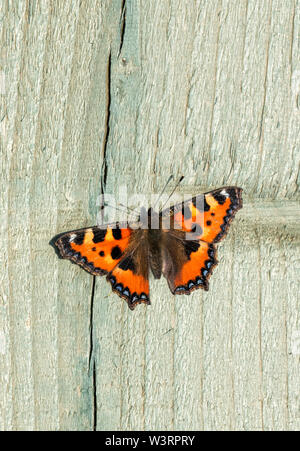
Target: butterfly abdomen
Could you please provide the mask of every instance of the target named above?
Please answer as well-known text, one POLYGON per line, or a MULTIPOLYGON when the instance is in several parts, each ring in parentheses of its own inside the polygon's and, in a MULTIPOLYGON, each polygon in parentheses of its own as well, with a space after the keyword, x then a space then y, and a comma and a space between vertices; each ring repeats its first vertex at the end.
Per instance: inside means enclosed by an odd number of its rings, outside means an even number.
POLYGON ((160 279, 162 272, 162 266, 161 243, 161 237, 162 231, 159 229, 148 229, 149 257, 149 262, 151 270, 155 279, 160 279))

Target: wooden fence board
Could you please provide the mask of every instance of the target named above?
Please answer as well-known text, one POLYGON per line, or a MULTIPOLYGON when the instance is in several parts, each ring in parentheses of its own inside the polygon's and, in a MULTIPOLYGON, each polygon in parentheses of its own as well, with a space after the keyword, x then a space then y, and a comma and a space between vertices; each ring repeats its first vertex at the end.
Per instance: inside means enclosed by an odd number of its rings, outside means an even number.
MULTIPOLYGON (((300 344, 299 291, 299 95, 300 91, 299 30, 300 5, 298 0, 243 0, 175 1, 115 0, 77 0, 1 1, 3 51, 0 69, 1 116, 0 205, 0 430, 296 430, 300 428, 299 395, 300 344), (210 282, 210 291, 179 297, 171 296, 165 280, 151 281, 151 306, 139 305, 133 313, 102 278, 95 279, 76 266, 59 259, 48 243, 55 234, 93 224, 100 220, 99 207, 101 191, 114 194, 159 192, 170 175, 186 175, 178 193, 193 194, 226 184, 243 186, 245 202, 218 253, 219 263, 210 282)), ((132 204, 141 207, 137 198, 132 204)))

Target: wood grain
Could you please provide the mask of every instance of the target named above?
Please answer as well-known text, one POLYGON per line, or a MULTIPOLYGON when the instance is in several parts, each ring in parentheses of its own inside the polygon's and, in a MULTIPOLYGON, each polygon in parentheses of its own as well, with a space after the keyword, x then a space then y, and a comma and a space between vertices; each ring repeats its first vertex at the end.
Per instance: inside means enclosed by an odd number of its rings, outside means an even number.
POLYGON ((298 0, 241 0, 175 1, 115 0, 74 0, 2 1, 0 87, 1 114, 0 205, 0 430, 298 430, 300 426, 299 399, 300 352, 297 339, 300 333, 299 302, 300 205, 299 200, 299 104, 300 84, 299 33, 300 5, 298 0), (178 192, 189 195, 232 183, 243 187, 245 203, 218 252, 219 264, 211 278, 210 291, 175 297, 169 293, 165 280, 151 281, 151 307, 141 305, 132 313, 101 277, 95 279, 78 267, 58 258, 49 242, 55 234, 93 224, 99 220, 99 197, 102 192, 116 193, 125 186, 129 194, 159 192, 170 175, 186 177, 178 192))

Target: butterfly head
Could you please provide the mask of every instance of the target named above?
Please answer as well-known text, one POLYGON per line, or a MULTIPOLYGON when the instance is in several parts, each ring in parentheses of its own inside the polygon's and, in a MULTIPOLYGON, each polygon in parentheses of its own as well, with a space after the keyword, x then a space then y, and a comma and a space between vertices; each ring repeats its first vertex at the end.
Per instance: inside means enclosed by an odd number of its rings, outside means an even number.
POLYGON ((159 215, 152 207, 147 210, 145 209, 147 208, 143 207, 142 206, 139 221, 143 224, 143 228, 150 229, 158 229, 159 227, 159 215))

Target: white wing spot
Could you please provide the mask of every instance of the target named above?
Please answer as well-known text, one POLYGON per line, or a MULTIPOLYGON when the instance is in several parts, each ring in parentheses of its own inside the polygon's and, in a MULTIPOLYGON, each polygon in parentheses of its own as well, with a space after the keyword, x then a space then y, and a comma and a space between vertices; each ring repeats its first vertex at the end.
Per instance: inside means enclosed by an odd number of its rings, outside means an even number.
POLYGON ((225 196, 226 198, 230 196, 229 195, 225 189, 224 188, 221 192, 221 194, 225 196))
POLYGON ((76 234, 71 234, 70 237, 69 242, 75 241, 73 240, 76 238, 76 234))

